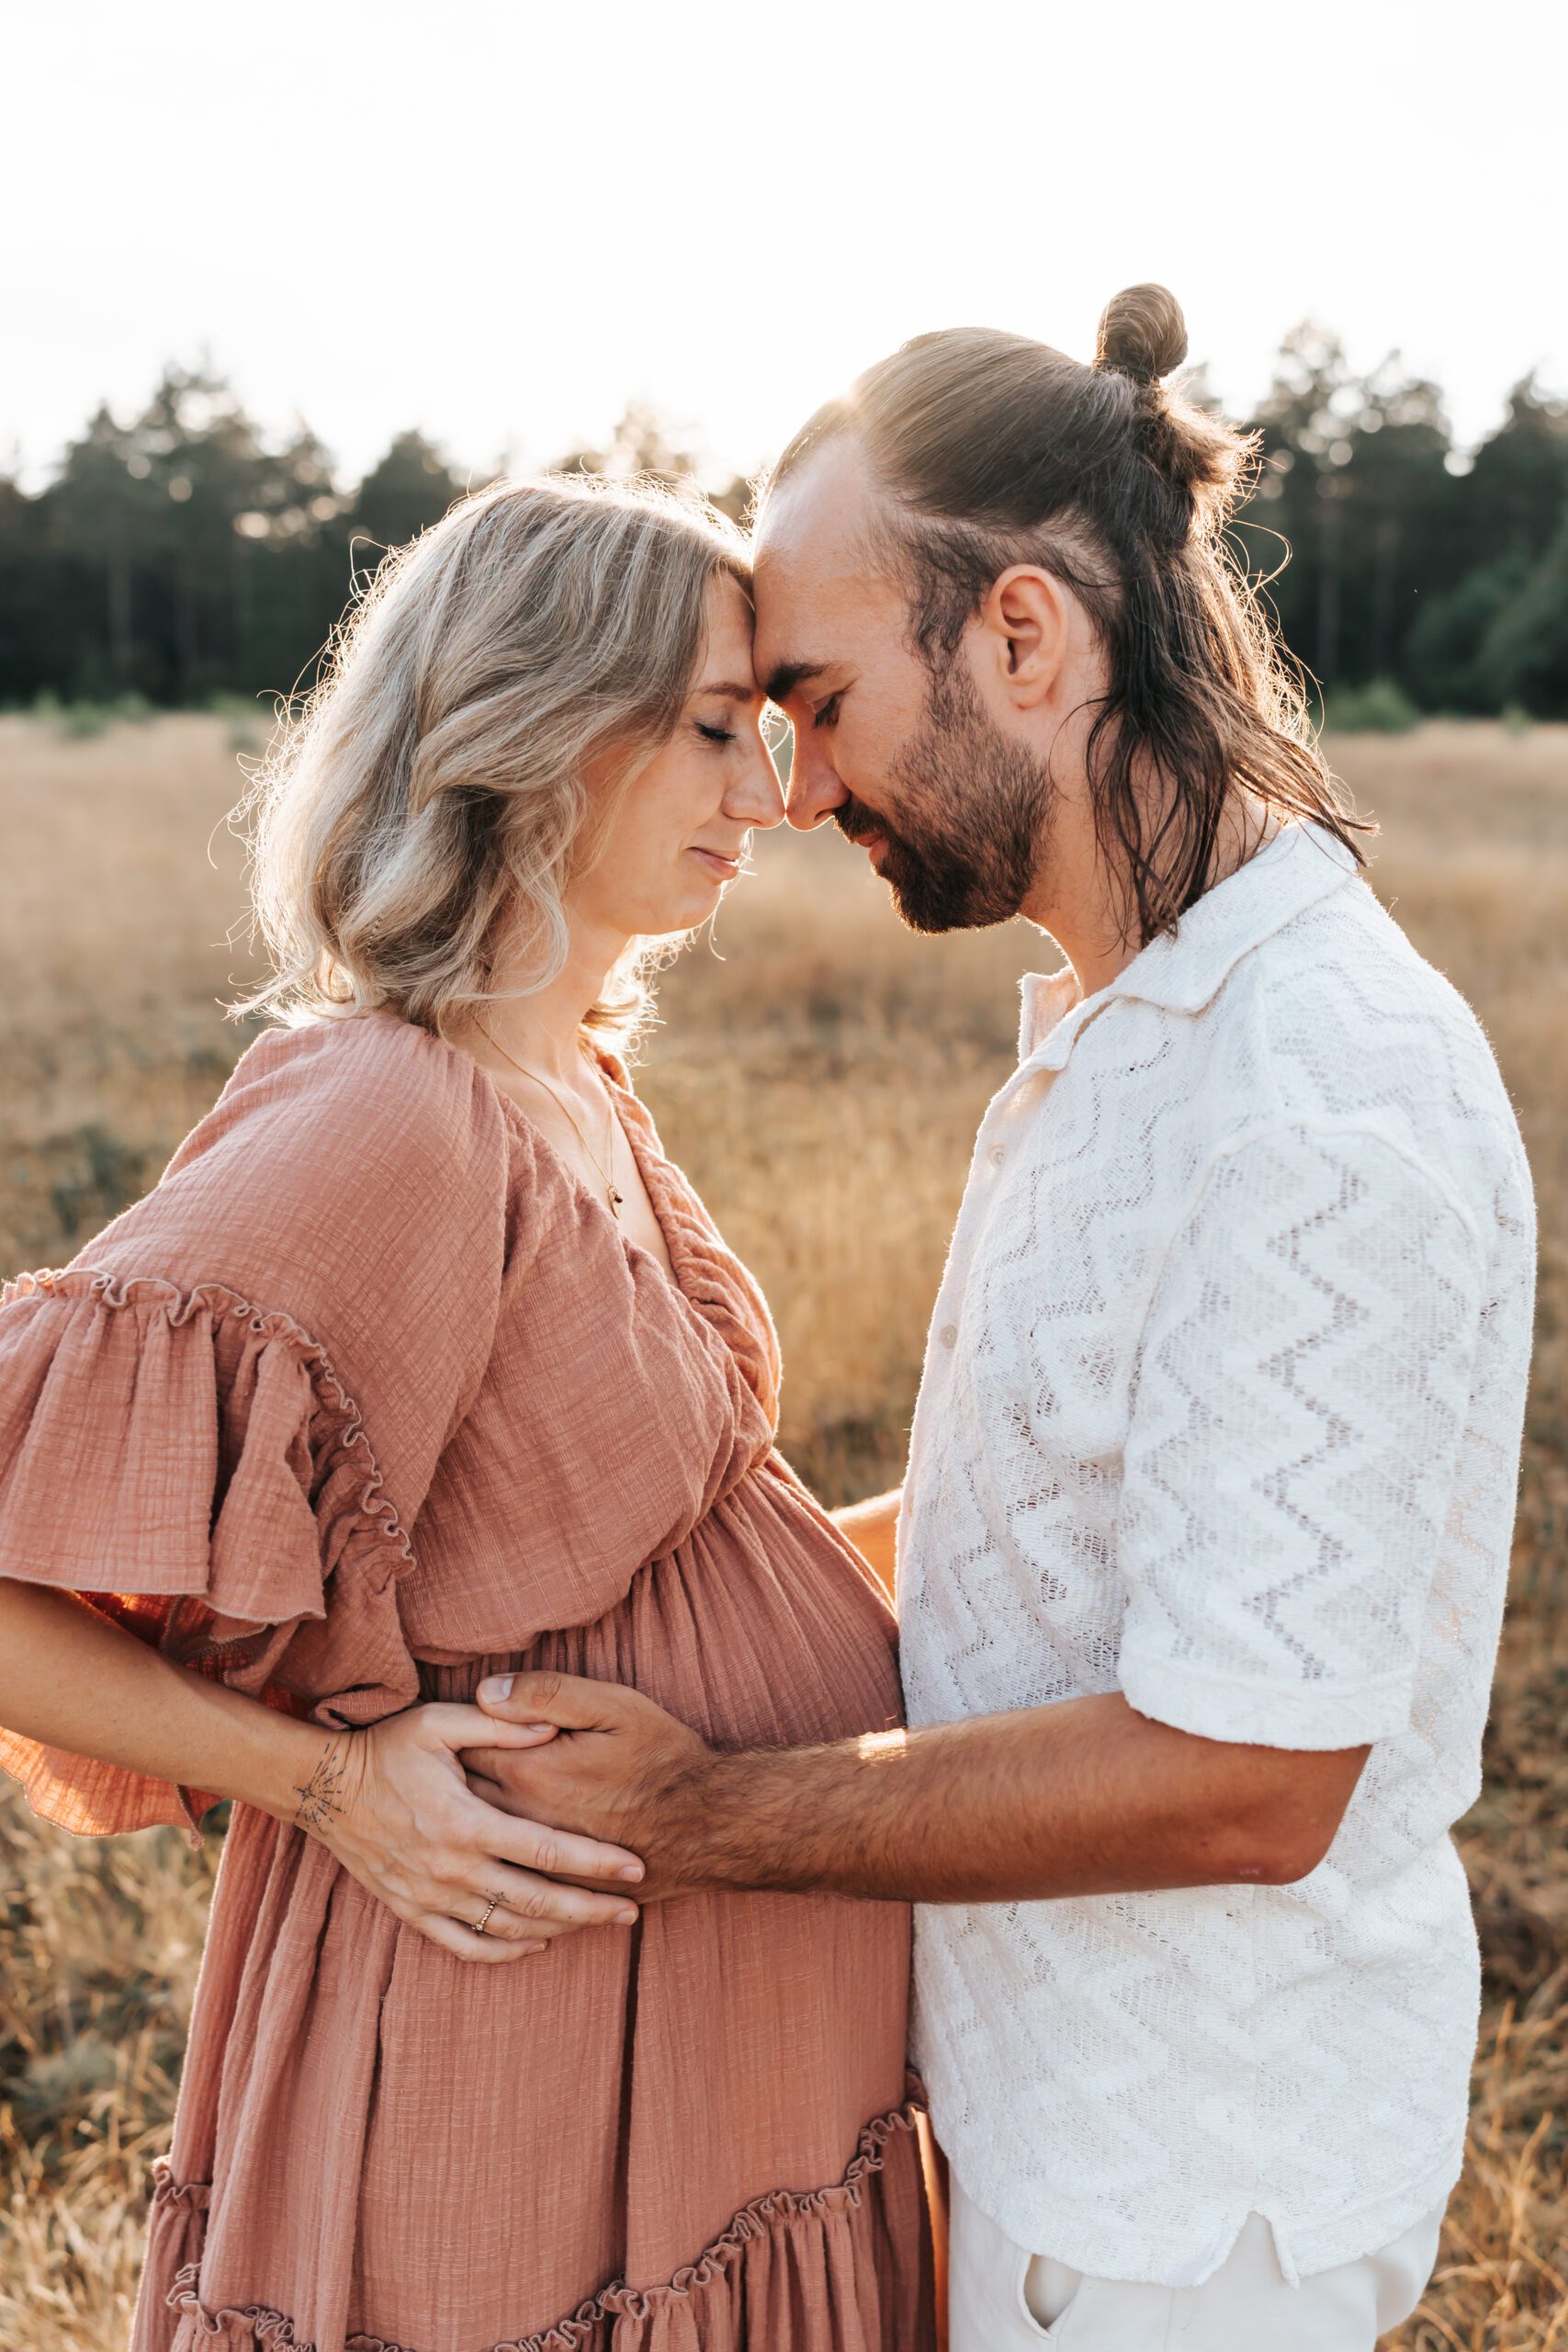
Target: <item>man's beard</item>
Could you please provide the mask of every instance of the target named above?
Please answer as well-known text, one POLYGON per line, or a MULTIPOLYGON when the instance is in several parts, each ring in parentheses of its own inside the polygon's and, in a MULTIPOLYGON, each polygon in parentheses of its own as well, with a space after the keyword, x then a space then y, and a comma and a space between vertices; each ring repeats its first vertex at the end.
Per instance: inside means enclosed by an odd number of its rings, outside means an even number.
POLYGON ((846 836, 879 832, 886 845, 877 868, 907 925, 928 934, 998 924, 1019 913, 1044 850, 1053 797, 1048 773, 1027 751, 1009 741, 990 721, 957 658, 932 678, 921 725, 889 767, 898 809, 897 826, 852 797, 832 813, 846 836))

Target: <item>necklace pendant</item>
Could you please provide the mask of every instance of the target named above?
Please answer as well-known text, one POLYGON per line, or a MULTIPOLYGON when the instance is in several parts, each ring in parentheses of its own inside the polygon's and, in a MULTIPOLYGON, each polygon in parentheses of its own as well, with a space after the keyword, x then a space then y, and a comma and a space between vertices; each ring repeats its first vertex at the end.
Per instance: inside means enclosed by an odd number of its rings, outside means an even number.
POLYGON ((623 1196, 612 1183, 608 1192, 608 1203, 613 1216, 618 1220, 623 1204, 623 1196))

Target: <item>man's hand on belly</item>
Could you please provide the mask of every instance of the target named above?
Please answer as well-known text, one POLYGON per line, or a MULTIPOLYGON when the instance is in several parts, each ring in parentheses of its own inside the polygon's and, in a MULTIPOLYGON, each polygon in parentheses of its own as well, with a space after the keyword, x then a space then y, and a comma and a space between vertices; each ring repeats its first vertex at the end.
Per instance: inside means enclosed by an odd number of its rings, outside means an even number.
POLYGON ((716 1758, 699 1736, 651 1701, 626 1686, 546 1672, 491 1679, 479 1686, 485 1712, 509 1723, 547 1722, 558 1727, 558 1736, 531 1753, 546 1764, 536 1776, 513 1770, 517 1750, 480 1747, 463 1752, 470 1788, 506 1812, 558 1829, 580 1828, 590 1820, 637 1822, 660 1844, 660 1862, 656 1870, 639 1844, 630 1846, 647 1866, 637 1897, 644 1904, 704 1883, 688 1852, 682 1874, 680 1824, 693 1807, 705 1769, 716 1758))
POLYGON ((639 1855, 648 1868, 642 1900, 706 1888, 826 1891, 886 1899, 986 1903, 1238 1883, 1288 1884, 1307 1875, 1326 1854, 1368 1754, 1367 1747, 1319 1752, 1210 1741, 1138 1714, 1118 1692, 918 1730, 879 1733, 809 1748, 720 1753, 644 1696, 623 1686, 551 1673, 522 1673, 480 1683, 476 1702, 498 1721, 556 1724, 562 1736, 536 1749, 466 1751, 482 1793, 512 1814, 609 1840, 639 1855))

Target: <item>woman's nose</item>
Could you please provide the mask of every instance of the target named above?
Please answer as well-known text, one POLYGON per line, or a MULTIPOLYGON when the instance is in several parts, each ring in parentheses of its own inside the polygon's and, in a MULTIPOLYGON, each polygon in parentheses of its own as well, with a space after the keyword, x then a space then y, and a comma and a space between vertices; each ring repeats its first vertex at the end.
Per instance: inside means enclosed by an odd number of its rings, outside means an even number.
POLYGON ((785 811, 784 791, 771 756, 759 741, 753 756, 747 759, 743 772, 725 795, 724 807, 728 815, 754 828, 772 829, 783 822, 785 811))

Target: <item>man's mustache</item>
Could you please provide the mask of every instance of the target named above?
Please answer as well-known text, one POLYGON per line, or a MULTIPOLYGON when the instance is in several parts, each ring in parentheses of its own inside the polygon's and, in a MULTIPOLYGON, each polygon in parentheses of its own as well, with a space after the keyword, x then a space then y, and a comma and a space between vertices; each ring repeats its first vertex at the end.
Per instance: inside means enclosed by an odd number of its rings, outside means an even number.
POLYGON ((846 838, 852 842, 856 835, 874 831, 892 839, 892 831, 885 818, 852 796, 832 811, 833 820, 846 838))

